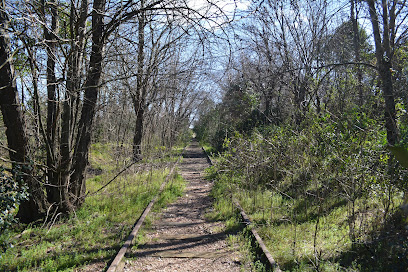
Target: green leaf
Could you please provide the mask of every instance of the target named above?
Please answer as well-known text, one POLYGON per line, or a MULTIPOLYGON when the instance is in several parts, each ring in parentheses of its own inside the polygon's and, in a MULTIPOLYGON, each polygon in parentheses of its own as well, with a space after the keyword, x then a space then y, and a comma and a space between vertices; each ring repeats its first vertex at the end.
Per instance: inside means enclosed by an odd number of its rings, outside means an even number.
POLYGON ((389 147, 387 147, 396 158, 403 167, 408 169, 408 150, 403 147, 387 146, 389 147))

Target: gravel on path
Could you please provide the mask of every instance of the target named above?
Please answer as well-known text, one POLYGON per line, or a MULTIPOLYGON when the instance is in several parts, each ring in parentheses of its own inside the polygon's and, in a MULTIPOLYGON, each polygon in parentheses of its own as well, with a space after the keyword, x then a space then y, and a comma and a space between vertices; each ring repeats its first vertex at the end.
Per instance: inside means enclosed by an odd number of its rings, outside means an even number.
POLYGON ((123 271, 213 271, 241 271, 240 254, 227 245, 226 235, 223 231, 224 227, 223 222, 214 222, 206 219, 205 214, 211 209, 212 201, 209 194, 213 183, 204 179, 204 171, 209 165, 203 151, 197 142, 193 142, 186 148, 180 168, 181 173, 187 184, 184 196, 180 197, 176 202, 170 205, 158 215, 158 219, 153 222, 151 230, 146 234, 145 243, 140 245, 126 255, 131 258, 126 261, 123 271))

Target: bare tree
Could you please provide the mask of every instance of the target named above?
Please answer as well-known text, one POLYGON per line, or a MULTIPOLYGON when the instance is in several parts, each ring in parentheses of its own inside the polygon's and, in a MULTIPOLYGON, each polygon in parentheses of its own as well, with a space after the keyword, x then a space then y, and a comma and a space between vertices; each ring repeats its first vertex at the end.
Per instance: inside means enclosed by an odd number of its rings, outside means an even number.
MULTIPOLYGON (((215 35, 214 27, 209 27, 209 22, 216 23, 211 15, 218 6, 208 1, 208 8, 192 9, 187 1, 126 1, 122 2, 99 0, 90 1, 84 0, 65 2, 54 0, 35 3, 21 1, 14 3, 19 9, 14 12, 30 16, 22 16, 24 24, 14 24, 13 40, 27 52, 33 86, 34 122, 37 131, 35 134, 38 139, 33 156, 28 152, 29 146, 25 124, 23 112, 18 107, 18 94, 11 62, 13 55, 10 51, 10 42, 5 38, 9 31, 4 0, 2 12, 3 34, 2 86, 11 86, 2 90, 2 112, 5 125, 9 134, 14 136, 8 137, 9 149, 17 151, 9 156, 16 164, 25 163, 34 158, 41 158, 41 150, 45 150, 46 167, 37 167, 45 172, 46 179, 41 181, 27 178, 33 175, 41 177, 38 173, 26 173, 27 184, 30 188, 30 200, 20 206, 19 215, 22 220, 28 222, 40 217, 50 205, 57 212, 69 213, 81 206, 85 198, 85 172, 88 162, 88 156, 102 84, 106 84, 103 71, 107 59, 106 48, 112 41, 113 34, 130 44, 137 44, 136 88, 129 88, 136 114, 134 147, 134 157, 139 158, 143 134, 144 113, 155 100, 160 65, 166 60, 168 49, 183 37, 193 35, 200 42, 204 51, 206 36, 215 35), (139 30, 137 37, 122 35, 126 29, 135 27, 139 30), (43 28, 43 35, 37 35, 33 40, 28 33, 35 33, 34 29, 38 24, 43 28), (47 90, 47 98, 42 97, 42 90, 47 90), (46 74, 46 85, 40 77, 46 74), (47 56, 45 60, 37 56, 47 56), (46 119, 46 127, 41 123, 46 119), (19 119, 20 125, 14 125, 19 119), (60 29, 58 23, 63 24, 60 29), (38 205, 31 205, 33 201, 38 205)), ((179 119, 188 118, 190 104, 185 105, 180 102, 179 119)), ((40 160, 38 166, 43 164, 40 160)))
POLYGON ((29 142, 26 130, 26 123, 18 97, 18 93, 10 49, 9 40, 7 32, 9 20, 6 12, 6 8, 4 0, 2 0, 0 10, 0 62, 1 66, 0 71, 0 106, 3 117, 3 121, 6 127, 6 133, 9 151, 9 157, 13 164, 13 174, 21 186, 27 185, 31 196, 29 200, 24 202, 20 205, 19 214, 26 221, 32 221, 38 219, 40 213, 45 212, 46 206, 45 196, 41 188, 40 182, 33 177, 32 166, 30 158, 29 142))

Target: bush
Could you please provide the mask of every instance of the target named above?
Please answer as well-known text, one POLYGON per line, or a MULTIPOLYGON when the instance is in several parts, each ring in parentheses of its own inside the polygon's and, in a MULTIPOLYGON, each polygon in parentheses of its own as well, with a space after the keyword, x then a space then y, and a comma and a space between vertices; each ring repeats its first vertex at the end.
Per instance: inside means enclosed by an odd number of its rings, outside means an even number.
POLYGON ((390 248, 404 248, 403 228, 400 222, 402 218, 396 213, 407 179, 407 171, 399 166, 386 148, 386 133, 382 126, 382 121, 373 119, 357 109, 352 109, 339 118, 328 114, 324 116, 308 116, 300 126, 285 124, 253 128, 251 133, 235 131, 224 138, 223 151, 212 171, 212 178, 217 181, 213 191, 220 188, 227 192, 223 198, 230 198, 231 193, 241 204, 258 226, 260 234, 273 249, 280 263, 285 269, 303 271, 302 262, 313 270, 313 265, 334 267, 339 265, 352 266, 347 256, 360 249, 359 254, 366 254, 365 260, 358 260, 358 264, 369 267, 364 261, 371 261, 371 252, 380 252, 375 256, 389 252, 388 256, 397 256, 407 253, 405 249, 391 251, 390 248), (391 237, 399 237, 402 242, 389 242, 385 244, 384 240, 393 241, 391 237), (289 239, 293 239, 293 243, 282 244, 289 239), (332 245, 337 245, 335 252, 332 245), (362 252, 361 248, 369 253, 362 252))
POLYGON ((15 211, 18 206, 22 200, 27 199, 28 195, 26 187, 20 187, 11 174, 6 171, 3 167, 0 167, 0 230, 3 231, 13 223, 16 222, 15 215, 15 211))

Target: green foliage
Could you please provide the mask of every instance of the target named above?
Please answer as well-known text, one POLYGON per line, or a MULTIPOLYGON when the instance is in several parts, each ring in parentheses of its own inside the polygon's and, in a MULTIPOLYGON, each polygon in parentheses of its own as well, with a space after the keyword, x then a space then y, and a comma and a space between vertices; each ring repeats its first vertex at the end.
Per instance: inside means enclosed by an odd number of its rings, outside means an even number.
MULTIPOLYGON (((329 47, 327 51, 334 55, 338 63, 354 61, 354 41, 353 43, 354 35, 353 26, 351 20, 344 22, 336 28, 335 32, 329 37, 327 45, 329 47)), ((360 51, 360 56, 363 60, 367 61, 369 58, 369 54, 372 49, 369 40, 368 35, 365 29, 359 25, 358 27, 359 31, 360 51)))
POLYGON ((237 82, 230 82, 227 88, 221 104, 208 111, 200 117, 199 121, 195 123, 194 131, 196 134, 199 141, 203 143, 208 143, 215 148, 218 152, 224 151, 224 141, 234 135, 236 131, 243 133, 249 133, 255 128, 264 124, 265 122, 265 116, 259 111, 258 107, 260 103, 258 95, 252 91, 247 82, 238 79, 237 82))
POLYGON ((390 146, 386 147, 389 149, 399 162, 404 168, 408 168, 408 150, 403 147, 390 146))
POLYGON ((21 201, 27 199, 28 195, 27 188, 18 184, 10 173, 9 173, 2 167, 0 167, 0 231, 3 231, 8 228, 11 224, 16 222, 15 215, 15 211, 21 201))
POLYGON ((210 110, 201 116, 199 120, 195 125, 193 129, 194 132, 198 141, 209 142, 217 130, 217 128, 219 124, 219 120, 220 116, 219 113, 219 109, 214 108, 210 110))
MULTIPOLYGON (((401 202, 401 189, 405 179, 405 171, 395 164, 386 148, 386 134, 380 122, 354 107, 339 118, 328 114, 315 117, 311 112, 299 128, 288 125, 259 127, 254 128, 251 134, 236 133, 224 141, 225 152, 218 158, 217 166, 211 172, 212 176, 217 182, 214 188, 215 195, 228 199, 233 196, 239 200, 241 204, 254 221, 259 224, 259 231, 283 268, 295 271, 338 271, 343 269, 339 262, 345 252, 349 252, 358 245, 371 242, 388 230, 386 224, 401 202)), ((360 260, 354 264, 343 262, 351 270, 364 263, 360 260)), ((386 246, 381 248, 381 252, 385 250, 386 246)), ((216 200, 220 203, 224 200, 216 200)))
POLYGON ((166 207, 166 204, 173 202, 176 198, 182 196, 185 188, 185 185, 184 180, 180 174, 175 173, 172 178, 171 182, 167 184, 165 189, 161 194, 155 205, 155 207, 156 211, 162 208, 166 207))

